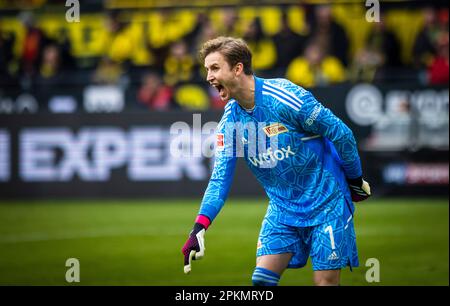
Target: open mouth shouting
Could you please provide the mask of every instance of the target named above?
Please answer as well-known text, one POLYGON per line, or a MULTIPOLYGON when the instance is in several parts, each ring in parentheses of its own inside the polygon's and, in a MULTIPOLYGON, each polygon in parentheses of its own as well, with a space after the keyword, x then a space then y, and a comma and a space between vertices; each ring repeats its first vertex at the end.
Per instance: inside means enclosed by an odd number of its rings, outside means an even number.
POLYGON ((220 84, 216 83, 217 84, 210 84, 214 87, 215 87, 218 92, 220 97, 223 101, 227 101, 229 97, 228 96, 228 92, 224 86, 220 84))

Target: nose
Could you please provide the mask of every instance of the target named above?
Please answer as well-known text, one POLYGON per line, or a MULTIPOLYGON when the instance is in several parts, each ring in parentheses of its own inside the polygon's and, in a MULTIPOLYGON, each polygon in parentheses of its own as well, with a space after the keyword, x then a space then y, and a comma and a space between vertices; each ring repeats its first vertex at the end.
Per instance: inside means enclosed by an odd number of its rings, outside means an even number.
POLYGON ((210 71, 207 72, 207 76, 206 80, 209 82, 212 82, 214 79, 214 77, 210 71))

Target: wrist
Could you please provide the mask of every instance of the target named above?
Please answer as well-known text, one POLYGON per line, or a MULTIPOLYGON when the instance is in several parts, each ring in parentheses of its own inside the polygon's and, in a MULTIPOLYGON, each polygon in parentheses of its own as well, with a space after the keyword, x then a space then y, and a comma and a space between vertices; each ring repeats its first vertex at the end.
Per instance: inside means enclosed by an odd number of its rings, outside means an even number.
POLYGON ((202 225, 205 230, 208 229, 208 228, 211 223, 210 219, 207 217, 203 215, 198 215, 196 219, 195 218, 195 223, 198 224, 202 225))
POLYGON ((355 178, 351 179, 347 178, 347 182, 351 185, 361 187, 363 183, 363 177, 362 176, 355 178))
POLYGON ((195 235, 202 230, 206 228, 201 224, 199 223, 195 223, 193 228, 191 232, 191 236, 192 234, 195 235))

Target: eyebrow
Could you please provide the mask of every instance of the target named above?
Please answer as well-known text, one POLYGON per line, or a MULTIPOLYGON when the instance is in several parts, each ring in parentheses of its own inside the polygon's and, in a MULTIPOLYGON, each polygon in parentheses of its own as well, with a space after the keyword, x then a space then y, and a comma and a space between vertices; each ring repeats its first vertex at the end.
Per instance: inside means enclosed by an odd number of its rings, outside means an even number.
MULTIPOLYGON (((216 62, 212 63, 209 67, 218 66, 218 64, 219 63, 216 62)), ((203 66, 208 69, 208 67, 207 65, 203 66)))

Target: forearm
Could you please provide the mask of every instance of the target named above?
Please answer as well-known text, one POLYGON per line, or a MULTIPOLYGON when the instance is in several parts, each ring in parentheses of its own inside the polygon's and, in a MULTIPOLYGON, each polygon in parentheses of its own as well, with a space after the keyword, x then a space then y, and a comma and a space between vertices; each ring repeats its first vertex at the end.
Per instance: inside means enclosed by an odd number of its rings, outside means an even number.
POLYGON ((231 182, 227 184, 227 182, 223 179, 211 179, 206 190, 202 201, 200 207, 199 211, 199 215, 207 216, 211 223, 216 217, 222 208, 224 204, 229 190, 229 186, 231 182))
POLYGON ((351 130, 343 123, 341 123, 340 131, 334 135, 332 132, 329 138, 333 143, 340 158, 342 162, 342 166, 347 178, 352 179, 358 178, 362 176, 362 169, 356 141, 351 130))
POLYGON ((198 214, 207 217, 212 222, 216 217, 222 208, 228 196, 229 190, 230 189, 234 173, 236 162, 236 157, 223 157, 217 159, 209 182, 203 197, 198 214))

